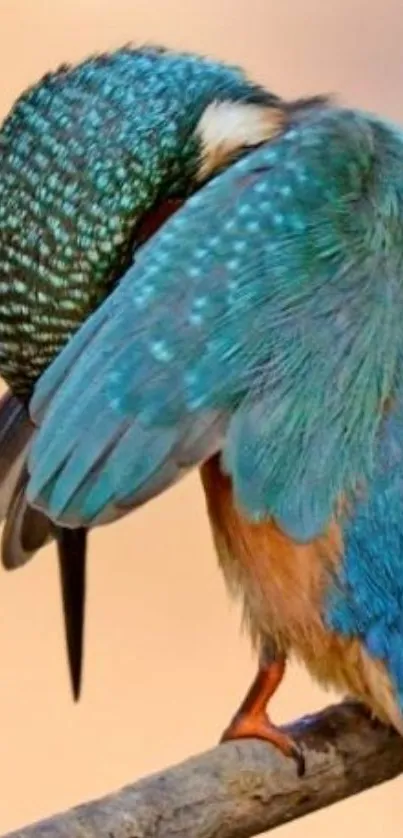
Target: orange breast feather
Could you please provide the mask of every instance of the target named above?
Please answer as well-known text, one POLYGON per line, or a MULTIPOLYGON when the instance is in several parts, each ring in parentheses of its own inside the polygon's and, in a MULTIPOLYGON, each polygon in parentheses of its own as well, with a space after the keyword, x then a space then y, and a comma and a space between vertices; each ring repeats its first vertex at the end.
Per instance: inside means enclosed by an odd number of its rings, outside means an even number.
POLYGON ((222 473, 217 455, 202 466, 201 474, 213 536, 220 564, 230 591, 242 599, 245 621, 255 646, 259 646, 266 636, 274 639, 280 653, 293 654, 307 666, 313 676, 323 685, 332 687, 360 698, 373 708, 378 716, 396 725, 402 724, 393 695, 393 689, 383 664, 370 659, 358 638, 341 637, 327 629, 323 615, 326 593, 343 558, 343 537, 336 520, 330 523, 327 533, 308 544, 297 544, 281 531, 271 519, 257 523, 249 521, 235 504, 230 479, 222 473))

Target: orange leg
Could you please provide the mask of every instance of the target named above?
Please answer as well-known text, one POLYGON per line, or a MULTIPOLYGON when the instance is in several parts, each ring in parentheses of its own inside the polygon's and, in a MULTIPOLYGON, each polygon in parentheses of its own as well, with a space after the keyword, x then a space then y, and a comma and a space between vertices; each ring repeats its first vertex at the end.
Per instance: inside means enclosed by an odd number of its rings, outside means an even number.
POLYGON ((281 751, 286 756, 296 760, 298 775, 302 776, 305 771, 305 761, 303 753, 299 745, 291 738, 274 726, 267 713, 267 706, 283 678, 285 669, 285 658, 280 658, 275 660, 267 661, 261 663, 255 679, 247 695, 233 719, 221 738, 221 742, 245 738, 258 738, 269 742, 281 751))

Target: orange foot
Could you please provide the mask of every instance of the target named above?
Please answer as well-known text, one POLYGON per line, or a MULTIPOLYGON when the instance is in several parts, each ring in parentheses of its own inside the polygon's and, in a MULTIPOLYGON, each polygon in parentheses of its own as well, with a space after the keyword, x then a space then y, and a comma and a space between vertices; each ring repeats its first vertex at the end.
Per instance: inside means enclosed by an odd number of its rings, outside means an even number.
POLYGON ((266 713, 254 716, 245 714, 238 714, 231 723, 222 736, 221 742, 246 738, 255 738, 267 741, 279 750, 286 756, 294 759, 296 763, 297 767, 298 776, 302 776, 305 772, 305 759, 301 748, 292 738, 283 733, 272 724, 266 713))
POLYGON ((239 710, 221 738, 221 742, 246 738, 256 738, 269 742, 286 756, 294 759, 296 763, 298 776, 302 776, 305 772, 305 758, 301 748, 293 739, 273 725, 266 711, 267 704, 273 695, 282 679, 285 667, 285 660, 271 662, 261 667, 246 697, 239 710))

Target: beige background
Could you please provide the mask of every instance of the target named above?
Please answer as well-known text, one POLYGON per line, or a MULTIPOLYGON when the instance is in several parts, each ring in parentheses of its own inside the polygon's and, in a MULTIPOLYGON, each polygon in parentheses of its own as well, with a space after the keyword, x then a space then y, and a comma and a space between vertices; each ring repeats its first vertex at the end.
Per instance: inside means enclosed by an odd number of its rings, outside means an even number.
MULTIPOLYGON (((63 648, 57 582, 52 549, 15 576, 0 573, 0 833, 109 790, 207 747, 216 741, 252 675, 253 665, 247 641, 240 636, 238 611, 230 606, 216 565, 197 478, 193 477, 125 522, 97 532, 92 539, 87 654, 84 697, 78 708, 70 703, 63 648)), ((251 73, 281 94, 298 95, 320 91, 339 91, 347 101, 403 121, 402 51, 403 39, 403 6, 398 0, 164 0, 1 0, 0 55, 0 112, 4 114, 23 87, 60 62, 84 57, 89 51, 147 40, 208 53, 244 64, 251 73)), ((374 838, 388 830, 392 836, 403 833, 402 779, 282 829, 283 836, 336 836, 358 832, 374 838)), ((279 721, 318 708, 328 698, 313 686, 304 672, 291 670, 274 704, 279 721)))

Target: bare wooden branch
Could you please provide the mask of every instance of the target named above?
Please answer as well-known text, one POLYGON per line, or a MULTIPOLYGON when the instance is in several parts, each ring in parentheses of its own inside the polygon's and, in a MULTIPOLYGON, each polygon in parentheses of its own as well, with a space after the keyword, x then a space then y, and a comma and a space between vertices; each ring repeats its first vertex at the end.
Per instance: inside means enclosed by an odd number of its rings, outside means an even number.
POLYGON ((303 745, 307 758, 307 771, 302 779, 298 778, 294 763, 284 758, 265 743, 254 741, 230 742, 138 782, 100 800, 88 803, 12 834, 14 838, 249 838, 396 777, 403 772, 403 739, 389 729, 373 723, 357 704, 344 703, 327 709, 317 715, 303 719, 287 728, 303 745))

